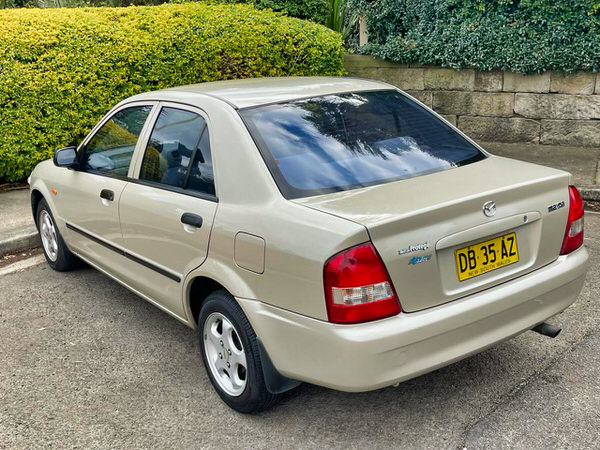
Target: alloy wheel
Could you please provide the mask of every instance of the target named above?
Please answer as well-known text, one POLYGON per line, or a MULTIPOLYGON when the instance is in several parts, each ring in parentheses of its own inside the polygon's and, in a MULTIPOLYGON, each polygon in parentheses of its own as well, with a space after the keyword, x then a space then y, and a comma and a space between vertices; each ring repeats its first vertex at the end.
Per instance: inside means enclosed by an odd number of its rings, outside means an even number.
POLYGON ((204 324, 204 350, 209 367, 213 377, 221 388, 228 394, 232 396, 238 396, 242 394, 247 384, 247 364, 246 355, 239 335, 235 327, 227 317, 220 313, 214 311, 207 318, 204 324))
POLYGON ((48 258, 54 263, 58 257, 58 241, 57 232, 52 218, 48 212, 44 209, 40 212, 38 220, 42 244, 48 258))

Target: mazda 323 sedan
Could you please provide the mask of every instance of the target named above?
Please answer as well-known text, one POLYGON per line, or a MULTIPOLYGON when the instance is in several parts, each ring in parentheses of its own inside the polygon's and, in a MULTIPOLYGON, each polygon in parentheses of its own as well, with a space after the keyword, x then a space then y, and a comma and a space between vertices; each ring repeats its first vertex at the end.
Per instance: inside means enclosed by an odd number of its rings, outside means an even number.
POLYGON ((451 363, 532 328, 552 335, 545 320, 572 305, 582 288, 589 258, 583 244, 583 203, 567 172, 490 155, 435 113, 392 86, 380 82, 345 78, 281 78, 231 81, 193 85, 137 95, 116 105, 78 146, 59 150, 52 161, 41 162, 30 176, 32 208, 49 266, 59 271, 69 270, 82 259, 198 332, 202 357, 211 381, 223 401, 240 412, 253 412, 271 407, 281 394, 303 381, 344 391, 366 391, 392 385, 451 363))

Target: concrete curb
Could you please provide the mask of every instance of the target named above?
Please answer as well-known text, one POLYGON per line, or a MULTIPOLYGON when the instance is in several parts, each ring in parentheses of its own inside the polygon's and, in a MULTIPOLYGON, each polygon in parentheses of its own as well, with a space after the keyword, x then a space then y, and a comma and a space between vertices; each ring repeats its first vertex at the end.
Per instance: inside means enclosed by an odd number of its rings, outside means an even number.
POLYGON ((584 200, 589 201, 600 202, 600 188, 582 187, 580 188, 579 188, 581 195, 584 200))
POLYGON ((0 241, 0 258, 8 254, 14 254, 29 248, 39 247, 41 243, 37 230, 28 230, 22 233, 0 241))

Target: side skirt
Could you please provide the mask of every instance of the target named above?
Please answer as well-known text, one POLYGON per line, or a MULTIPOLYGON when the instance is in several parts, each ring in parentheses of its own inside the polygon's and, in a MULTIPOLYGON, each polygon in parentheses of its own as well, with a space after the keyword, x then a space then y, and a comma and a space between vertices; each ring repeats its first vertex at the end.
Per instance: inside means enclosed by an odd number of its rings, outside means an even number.
POLYGON ((150 297, 142 293, 99 266, 94 263, 87 258, 83 256, 76 252, 72 252, 75 254, 81 259, 94 268, 115 281, 135 294, 181 322, 191 328, 194 328, 187 319, 180 316, 174 313, 157 302, 150 297))

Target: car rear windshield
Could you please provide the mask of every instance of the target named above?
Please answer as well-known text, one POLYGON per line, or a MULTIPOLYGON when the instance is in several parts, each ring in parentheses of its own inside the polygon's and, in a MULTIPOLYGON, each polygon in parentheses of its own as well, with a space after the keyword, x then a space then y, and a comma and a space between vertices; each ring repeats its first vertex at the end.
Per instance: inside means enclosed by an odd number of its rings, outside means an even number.
POLYGON ((328 95, 295 101, 250 108, 239 111, 281 191, 286 198, 297 198, 375 185, 449 169, 484 159, 485 155, 453 129, 408 97, 396 90, 383 90, 328 95))

